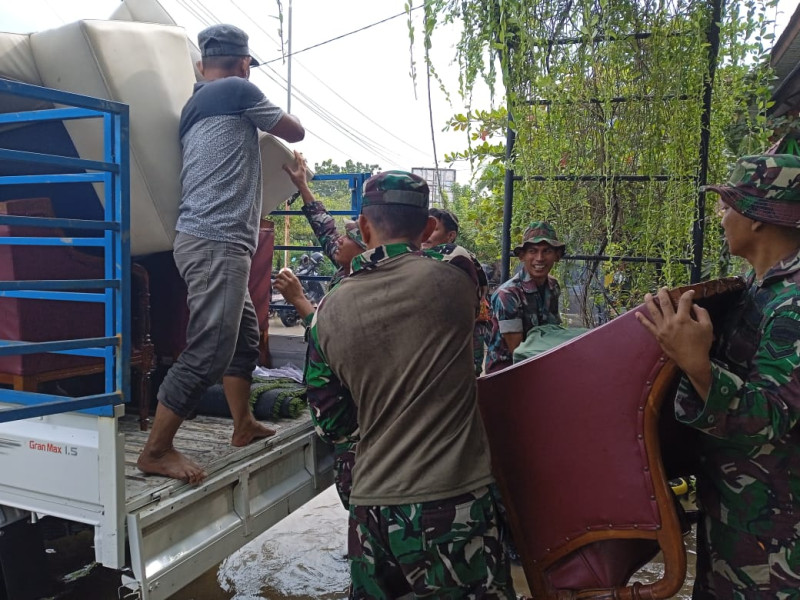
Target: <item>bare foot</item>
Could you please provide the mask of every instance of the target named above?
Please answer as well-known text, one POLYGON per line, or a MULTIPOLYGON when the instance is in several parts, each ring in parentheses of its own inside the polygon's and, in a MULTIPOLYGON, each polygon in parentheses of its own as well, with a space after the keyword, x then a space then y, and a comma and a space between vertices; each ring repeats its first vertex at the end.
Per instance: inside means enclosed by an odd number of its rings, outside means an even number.
POLYGON ((231 442, 232 446, 240 447, 245 446, 258 439, 269 437, 275 435, 276 431, 263 425, 254 419, 239 428, 234 430, 231 442))
POLYGON ((192 485, 196 485, 203 481, 207 475, 202 467, 173 448, 157 455, 144 448, 137 461, 138 469, 147 474, 156 474, 186 481, 192 485))

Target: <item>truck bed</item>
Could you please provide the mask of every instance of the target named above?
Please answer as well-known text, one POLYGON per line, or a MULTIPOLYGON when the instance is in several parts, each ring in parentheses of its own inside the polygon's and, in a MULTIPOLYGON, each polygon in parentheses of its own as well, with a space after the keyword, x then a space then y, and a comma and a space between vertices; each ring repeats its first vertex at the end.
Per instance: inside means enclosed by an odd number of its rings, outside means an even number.
POLYGON ((208 475, 201 485, 194 486, 165 477, 143 475, 135 464, 149 433, 138 430, 138 416, 120 417, 119 426, 124 435, 125 485, 124 509, 131 564, 132 577, 123 576, 123 584, 140 591, 142 600, 160 600, 164 599, 295 510, 332 483, 332 457, 330 449, 314 432, 309 415, 305 413, 302 417, 269 423, 277 431, 276 435, 241 448, 234 448, 229 444, 233 428, 231 419, 201 416, 183 423, 175 439, 175 447, 205 467, 208 475))
MULTIPOLYGON (((210 478, 220 471, 269 451, 310 430, 310 416, 305 412, 301 417, 272 422, 262 421, 277 432, 275 436, 258 441, 245 447, 234 447, 230 445, 233 428, 232 419, 200 415, 183 423, 175 437, 175 447, 190 458, 205 467, 210 478)), ((119 428, 125 435, 125 490, 126 512, 131 513, 163 497, 170 496, 192 488, 188 484, 163 476, 143 474, 136 466, 136 462, 150 431, 140 431, 138 417, 132 414, 120 417, 119 428)))
MULTIPOLYGON (((315 496, 333 483, 333 451, 316 435, 307 410, 298 418, 266 422, 277 434, 239 449, 229 445, 234 427, 230 418, 199 416, 182 424, 174 441, 175 447, 206 468, 207 478, 198 486, 161 476, 144 476, 135 463, 150 433, 140 431, 138 415, 126 414, 123 406, 115 406, 115 415, 99 417, 89 413, 67 412, 0 424, 0 505, 94 526, 95 561, 121 572, 123 585, 141 600, 164 600, 315 496)), ((306 350, 302 336, 277 336, 269 341, 273 365, 301 364, 306 350)))

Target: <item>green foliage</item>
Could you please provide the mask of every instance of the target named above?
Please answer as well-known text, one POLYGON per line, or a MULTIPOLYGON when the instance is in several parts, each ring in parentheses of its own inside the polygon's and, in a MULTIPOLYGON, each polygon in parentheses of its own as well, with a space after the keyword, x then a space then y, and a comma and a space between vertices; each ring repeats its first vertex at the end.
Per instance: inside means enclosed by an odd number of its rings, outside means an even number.
MULTIPOLYGON (((312 190, 317 198, 323 201, 328 209, 345 210, 350 208, 350 191, 347 185, 339 181, 313 181, 312 190), (328 206, 329 201, 337 205, 328 206)), ((328 159, 320 163, 315 163, 313 171, 317 174, 339 174, 368 173, 373 174, 380 171, 380 166, 376 164, 367 164, 347 159, 343 167, 333 163, 332 159, 328 159)))
MULTIPOLYGON (((481 193, 474 190, 470 187, 454 183, 451 189, 449 208, 459 219, 459 232, 458 243, 473 252, 481 263, 494 263, 500 259, 500 248, 498 242, 500 238, 502 229, 502 205, 493 201, 491 193, 481 193)), ((502 177, 499 181, 500 192, 502 196, 502 177)))
MULTIPOLYGON (((545 219, 554 223, 570 254, 651 257, 665 258, 666 265, 608 262, 561 262, 558 273, 568 288, 580 287, 578 298, 587 325, 595 322, 594 304, 604 304, 613 313, 639 303, 644 293, 662 285, 675 286, 689 282, 690 271, 682 261, 693 257, 692 229, 698 192, 703 94, 710 78, 708 32, 711 25, 710 2, 700 0, 424 0, 441 23, 460 20, 464 30, 455 57, 461 69, 461 93, 466 99, 480 76, 493 87, 497 74, 493 65, 498 62, 517 139, 509 166, 524 179, 515 185, 511 238, 517 240, 530 220, 545 219), (649 176, 651 180, 632 182, 619 180, 618 176, 649 176)), ((775 0, 733 0, 726 4, 720 24, 720 45, 713 89, 708 181, 724 181, 732 161, 741 153, 763 151, 768 141, 767 111, 772 73, 767 65, 771 24, 767 16, 774 7, 775 0)), ((504 111, 472 111, 454 116, 448 127, 471 132, 467 150, 447 156, 448 160, 469 160, 485 168, 469 210, 499 247, 503 181, 496 171, 505 163, 504 111)), ((708 196, 703 270, 710 278, 727 270, 715 209, 716 197, 708 196)))

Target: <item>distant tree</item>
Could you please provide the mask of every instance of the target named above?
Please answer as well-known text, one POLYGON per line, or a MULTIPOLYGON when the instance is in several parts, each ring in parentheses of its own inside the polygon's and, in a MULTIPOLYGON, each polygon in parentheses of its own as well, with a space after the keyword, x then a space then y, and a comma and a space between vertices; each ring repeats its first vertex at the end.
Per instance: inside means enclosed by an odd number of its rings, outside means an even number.
POLYGON ((480 193, 470 186, 454 183, 450 191, 449 200, 449 209, 455 214, 459 221, 459 232, 458 243, 473 252, 481 263, 494 263, 500 259, 500 247, 497 241, 500 235, 502 224, 502 205, 495 202, 492 198, 490 193, 480 193))
MULTIPOLYGON (((314 170, 316 174, 345 174, 368 173, 371 175, 381 170, 379 164, 368 164, 348 159, 343 166, 333 163, 333 159, 328 159, 320 163, 315 163, 314 170)), ((347 205, 340 207, 337 204, 337 210, 349 208, 350 202, 350 191, 346 184, 335 181, 315 181, 312 185, 312 190, 316 196, 324 201, 330 199, 338 201, 346 196, 347 205)))

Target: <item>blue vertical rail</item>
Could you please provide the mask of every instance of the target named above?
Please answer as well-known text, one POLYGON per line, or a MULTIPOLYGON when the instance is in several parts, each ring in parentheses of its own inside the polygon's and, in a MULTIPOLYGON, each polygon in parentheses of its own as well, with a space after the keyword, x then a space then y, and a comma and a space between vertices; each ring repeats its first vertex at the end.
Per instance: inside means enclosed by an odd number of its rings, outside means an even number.
POLYGON ((104 188, 104 220, 95 220, 10 216, 0 215, 0 225, 103 231, 103 237, 0 237, 0 244, 35 246, 48 245, 102 247, 104 259, 104 280, 0 281, 0 297, 12 298, 104 303, 105 324, 103 337, 43 342, 29 342, 17 340, 0 340, 0 356, 47 353, 70 354, 104 359, 105 381, 103 393, 74 398, 46 394, 0 389, 0 402, 23 406, 0 410, 0 423, 78 410, 101 416, 114 416, 114 407, 130 398, 130 322, 129 117, 128 106, 120 103, 0 79, 0 93, 47 101, 64 108, 0 114, 0 125, 79 119, 101 119, 103 124, 103 159, 98 161, 48 154, 0 148, 0 160, 51 166, 54 174, 7 176, 0 177, 0 185, 55 183, 102 183, 104 188), (77 169, 87 172, 64 174, 58 169, 77 169))

